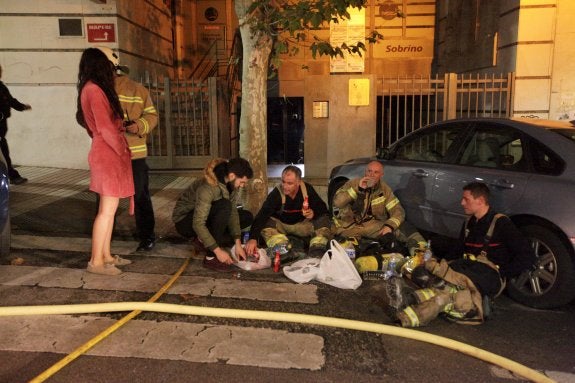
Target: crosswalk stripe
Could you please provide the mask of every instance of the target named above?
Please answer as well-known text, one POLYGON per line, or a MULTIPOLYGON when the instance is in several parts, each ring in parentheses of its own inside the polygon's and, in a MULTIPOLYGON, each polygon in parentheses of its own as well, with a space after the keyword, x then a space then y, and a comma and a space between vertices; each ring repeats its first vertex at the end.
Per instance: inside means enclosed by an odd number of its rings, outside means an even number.
MULTIPOLYGON (((297 369, 320 370, 326 360, 323 354, 324 342, 323 337, 313 334, 291 333, 287 331, 274 329, 174 322, 162 322, 142 320, 133 320, 122 328, 87 352, 87 355, 175 360, 204 363, 216 363, 286 369, 292 368, 297 369)), ((0 349, 7 351, 69 353, 80 344, 114 323, 112 319, 101 317, 60 315, 62 316, 0 317, 0 349)))
MULTIPOLYGON (((114 278, 88 273, 84 270, 78 269, 47 267, 23 266, 0 265, 0 284, 11 286, 36 286, 50 288, 72 288, 89 290, 132 291, 154 293, 170 278, 166 275, 126 272, 114 278)), ((233 279, 216 279, 211 277, 193 276, 181 276, 166 294, 186 294, 200 296, 208 296, 222 298, 234 298, 267 301, 318 304, 317 286, 310 284, 281 283, 253 281, 233 279)))

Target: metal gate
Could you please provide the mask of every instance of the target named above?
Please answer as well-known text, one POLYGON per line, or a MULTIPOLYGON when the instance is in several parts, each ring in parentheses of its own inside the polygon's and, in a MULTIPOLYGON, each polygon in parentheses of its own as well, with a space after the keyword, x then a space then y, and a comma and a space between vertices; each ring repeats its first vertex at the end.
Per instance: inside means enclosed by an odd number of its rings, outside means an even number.
POLYGON ((413 131, 427 124, 443 120, 466 117, 507 117, 512 116, 512 101, 514 73, 496 75, 492 74, 456 74, 450 73, 444 75, 383 78, 378 79, 377 88, 378 99, 377 112, 377 130, 376 134, 377 146, 385 147, 413 131))
MULTIPOLYGON (((152 131, 148 144, 149 155, 148 160, 150 166, 155 169, 200 169, 212 158, 219 156, 228 157, 237 145, 237 136, 233 136, 231 120, 233 116, 229 93, 225 79, 211 77, 205 80, 171 80, 166 78, 163 82, 143 81, 150 91, 160 117, 158 127, 152 131)), ((512 115, 512 101, 514 74, 489 75, 451 74, 446 75, 379 78, 376 86, 378 94, 376 140, 378 146, 385 147, 418 128, 433 122, 462 117, 507 117, 512 115)))
POLYGON ((148 142, 148 162, 151 168, 158 169, 172 169, 203 168, 210 159, 219 155, 218 140, 218 122, 217 79, 213 77, 203 81, 178 79, 174 80, 166 79, 162 82, 154 82, 144 83, 149 90, 159 114, 159 122, 157 127, 153 130, 148 142))

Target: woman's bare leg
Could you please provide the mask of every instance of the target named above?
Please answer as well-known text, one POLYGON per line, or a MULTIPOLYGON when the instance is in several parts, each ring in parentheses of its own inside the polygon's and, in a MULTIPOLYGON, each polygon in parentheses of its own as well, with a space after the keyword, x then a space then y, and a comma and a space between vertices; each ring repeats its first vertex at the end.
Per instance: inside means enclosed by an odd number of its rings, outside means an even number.
POLYGON ((119 204, 119 197, 100 196, 99 210, 94 222, 92 236, 92 251, 90 263, 94 266, 100 266, 112 259, 110 252, 111 240, 115 213, 119 204))

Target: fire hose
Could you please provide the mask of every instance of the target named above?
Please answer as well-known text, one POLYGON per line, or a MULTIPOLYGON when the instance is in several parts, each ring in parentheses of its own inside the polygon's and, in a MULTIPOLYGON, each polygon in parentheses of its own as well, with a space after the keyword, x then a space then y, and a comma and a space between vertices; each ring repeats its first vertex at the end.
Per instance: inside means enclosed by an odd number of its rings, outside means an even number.
POLYGON ((504 357, 464 343, 447 338, 416 330, 376 323, 314 315, 279 312, 208 307, 190 306, 154 302, 170 287, 186 268, 189 262, 189 257, 172 278, 147 302, 123 302, 88 304, 23 306, 0 307, 0 316, 58 315, 133 311, 52 366, 29 382, 36 383, 44 381, 76 358, 84 353, 143 311, 177 314, 252 320, 287 322, 314 325, 370 332, 400 337, 424 342, 457 351, 508 370, 519 376, 534 382, 555 382, 552 379, 537 371, 504 357))

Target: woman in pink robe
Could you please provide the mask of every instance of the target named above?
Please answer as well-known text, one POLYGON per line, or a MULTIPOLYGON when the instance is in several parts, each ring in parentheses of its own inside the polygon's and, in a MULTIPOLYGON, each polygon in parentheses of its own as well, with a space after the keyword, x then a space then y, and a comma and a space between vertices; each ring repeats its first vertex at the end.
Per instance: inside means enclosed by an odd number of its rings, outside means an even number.
POLYGON ((88 158, 90 169, 90 190, 99 194, 99 209, 93 225, 91 258, 87 268, 88 272, 107 275, 117 275, 123 272, 115 266, 128 264, 132 262, 111 254, 111 240, 115 214, 121 198, 132 197, 131 210, 132 212, 134 188, 131 165, 131 155, 123 133, 122 117, 123 113, 114 86, 114 66, 101 50, 94 48, 88 48, 83 53, 80 61, 78 79, 78 94, 76 120, 85 128, 92 139, 92 143, 88 158))

